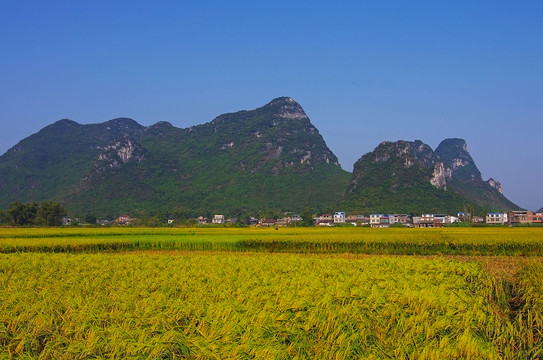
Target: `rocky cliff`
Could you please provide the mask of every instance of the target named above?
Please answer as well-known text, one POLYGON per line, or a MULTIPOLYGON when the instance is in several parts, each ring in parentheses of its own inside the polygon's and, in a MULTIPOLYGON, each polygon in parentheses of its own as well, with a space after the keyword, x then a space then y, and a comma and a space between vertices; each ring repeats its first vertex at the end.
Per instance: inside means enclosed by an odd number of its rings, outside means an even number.
POLYGON ((517 205, 508 200, 504 195, 501 183, 496 181, 492 177, 487 181, 483 180, 480 172, 468 151, 468 147, 464 139, 452 138, 454 139, 446 139, 440 143, 435 152, 443 162, 445 167, 449 187, 463 196, 471 203, 487 210, 515 210, 520 209, 517 205))
POLYGON ((355 163, 351 181, 342 202, 343 206, 350 210, 357 210, 363 212, 398 212, 411 213, 438 212, 455 213, 464 209, 469 203, 481 209, 506 210, 519 208, 501 195, 501 184, 491 179, 487 182, 483 181, 480 173, 467 149, 465 141, 461 139, 445 139, 434 152, 428 145, 418 141, 383 142, 372 152, 365 155, 355 163))

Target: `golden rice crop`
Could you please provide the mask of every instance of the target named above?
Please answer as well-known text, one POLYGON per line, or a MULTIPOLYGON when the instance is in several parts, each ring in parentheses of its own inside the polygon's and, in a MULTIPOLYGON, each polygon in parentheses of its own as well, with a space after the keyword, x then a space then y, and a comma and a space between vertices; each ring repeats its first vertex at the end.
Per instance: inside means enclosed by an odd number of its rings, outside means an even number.
POLYGON ((493 255, 543 255, 543 228, 454 228, 432 229, 398 229, 338 228, 327 229, 313 228, 281 228, 277 230, 264 228, 80 228, 30 229, 0 228, 0 252, 59 252, 137 250, 148 249, 205 250, 238 251, 327 253, 412 254, 426 255, 434 254, 493 255))
POLYGON ((380 256, 355 258, 310 256, 288 254, 188 253, 179 255, 165 253, 111 254, 52 254, 30 253, 0 255, 0 357, 23 357, 49 359, 106 358, 168 358, 221 359, 227 358, 292 359, 412 358, 423 359, 461 358, 475 359, 523 358, 532 348, 512 348, 508 340, 515 336, 515 326, 505 314, 507 310, 494 301, 496 286, 478 263, 446 260, 380 256))

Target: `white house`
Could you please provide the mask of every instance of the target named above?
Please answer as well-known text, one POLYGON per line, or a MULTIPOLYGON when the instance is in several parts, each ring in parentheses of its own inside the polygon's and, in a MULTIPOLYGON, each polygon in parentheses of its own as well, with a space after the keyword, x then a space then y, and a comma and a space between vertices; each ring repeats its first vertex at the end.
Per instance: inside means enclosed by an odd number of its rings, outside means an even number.
POLYGON ((214 215, 213 220, 212 218, 212 223, 215 224, 223 224, 225 223, 225 219, 224 215, 214 215))
POLYGON ((486 216, 486 223, 489 224, 498 224, 502 225, 508 222, 508 217, 506 213, 488 213, 486 216))
POLYGON ((345 223, 345 220, 346 216, 345 212, 335 212, 334 215, 333 219, 334 223, 345 223))

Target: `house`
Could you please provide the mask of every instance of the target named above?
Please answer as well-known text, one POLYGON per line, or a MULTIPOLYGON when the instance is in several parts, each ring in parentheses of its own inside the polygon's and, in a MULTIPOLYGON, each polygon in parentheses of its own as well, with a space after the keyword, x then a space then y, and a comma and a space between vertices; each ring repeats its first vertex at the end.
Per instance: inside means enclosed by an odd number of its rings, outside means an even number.
POLYGON ((425 228, 442 227, 447 223, 446 220, 446 215, 434 214, 423 214, 422 216, 418 218, 418 227, 425 228))
POLYGON ((303 220, 301 216, 299 215, 301 214, 293 214, 291 217, 291 221, 295 223, 300 222, 303 220))
POLYGON ((332 215, 328 213, 325 213, 318 217, 316 223, 321 226, 333 226, 333 222, 334 222, 332 215))
MULTIPOLYGON (((355 219, 354 223, 362 225, 369 225, 370 221, 370 219, 368 216, 362 215, 358 214, 360 215, 352 215, 348 217, 351 219, 356 218, 356 221, 355 219)), ((351 222, 353 221, 349 221, 347 222, 351 222)))
POLYGON ((252 215, 249 219, 249 225, 253 225, 254 226, 258 225, 259 221, 260 220, 254 217, 252 215))
POLYGON ((457 215, 459 221, 462 222, 471 222, 472 218, 470 213, 464 212, 458 212, 457 215))
POLYGON ((433 214, 434 220, 439 222, 444 225, 447 224, 451 223, 450 216, 446 214, 433 214))
POLYGON ((371 227, 389 227, 390 223, 390 218, 388 214, 370 214, 370 222, 369 222, 371 227))
POLYGON ((348 223, 354 225, 352 226, 357 226, 360 221, 359 220, 358 215, 349 215, 345 217, 345 223, 348 223))
POLYGON ((509 224, 520 224, 539 223, 543 223, 543 213, 528 211, 525 210, 521 211, 512 211, 507 214, 508 216, 509 224))
POLYGON ((276 220, 276 225, 284 227, 284 226, 288 226, 291 222, 292 221, 290 217, 283 217, 285 218, 280 218, 276 220))
POLYGON ((486 214, 486 224, 495 224, 502 225, 508 223, 508 214, 504 213, 490 213, 486 214))
POLYGON ((520 224, 531 223, 532 221, 533 216, 533 212, 524 210, 520 211, 512 211, 508 213, 508 217, 510 225, 511 224, 520 224))
POLYGON ((224 215, 214 215, 213 220, 212 218, 212 223, 215 224, 223 224, 225 223, 225 219, 224 215))
POLYGON ((345 212, 335 212, 333 218, 333 222, 336 223, 345 223, 346 216, 345 212))
POLYGON ((383 214, 370 214, 370 226, 373 227, 377 227, 379 226, 381 217, 385 215, 383 214))
POLYGON ((472 222, 475 223, 483 223, 485 221, 484 217, 475 215, 472 218, 472 222))
POLYGON ((208 224, 209 223, 209 219, 208 218, 203 216, 199 216, 197 219, 197 223, 200 225, 208 224))
POLYGON ((267 227, 276 226, 276 220, 274 219, 262 219, 259 221, 259 225, 267 227))
POLYGON ((133 219, 128 215, 122 215, 117 219, 117 223, 120 225, 128 225, 133 219))
POLYGON ((370 214, 370 226, 373 227, 389 227, 390 223, 389 215, 385 214, 370 214))
POLYGON ((392 214, 387 216, 389 216, 389 223, 390 225, 395 224, 402 224, 408 226, 406 225, 412 224, 412 221, 409 215, 405 214, 392 214))

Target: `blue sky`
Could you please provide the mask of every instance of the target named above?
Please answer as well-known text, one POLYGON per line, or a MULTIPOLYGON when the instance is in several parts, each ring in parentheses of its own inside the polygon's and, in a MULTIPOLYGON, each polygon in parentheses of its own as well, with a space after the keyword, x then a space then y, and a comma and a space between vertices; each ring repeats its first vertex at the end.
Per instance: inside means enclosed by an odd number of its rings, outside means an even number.
POLYGON ((0 135, 0 153, 54 121, 66 118, 82 123, 96 123, 123 116, 131 117, 144 126, 165 120, 180 128, 207 122, 223 113, 259 107, 278 96, 289 96, 299 102, 345 169, 351 171, 355 161, 385 140, 421 140, 434 148, 445 138, 458 137, 466 139, 469 150, 486 180, 490 177, 502 182, 505 196, 521 206, 533 210, 543 207, 542 179, 543 89, 543 1, 339 1, 335 2, 295 1, 53 1, 0 1, 0 120, 3 129, 0 135))

